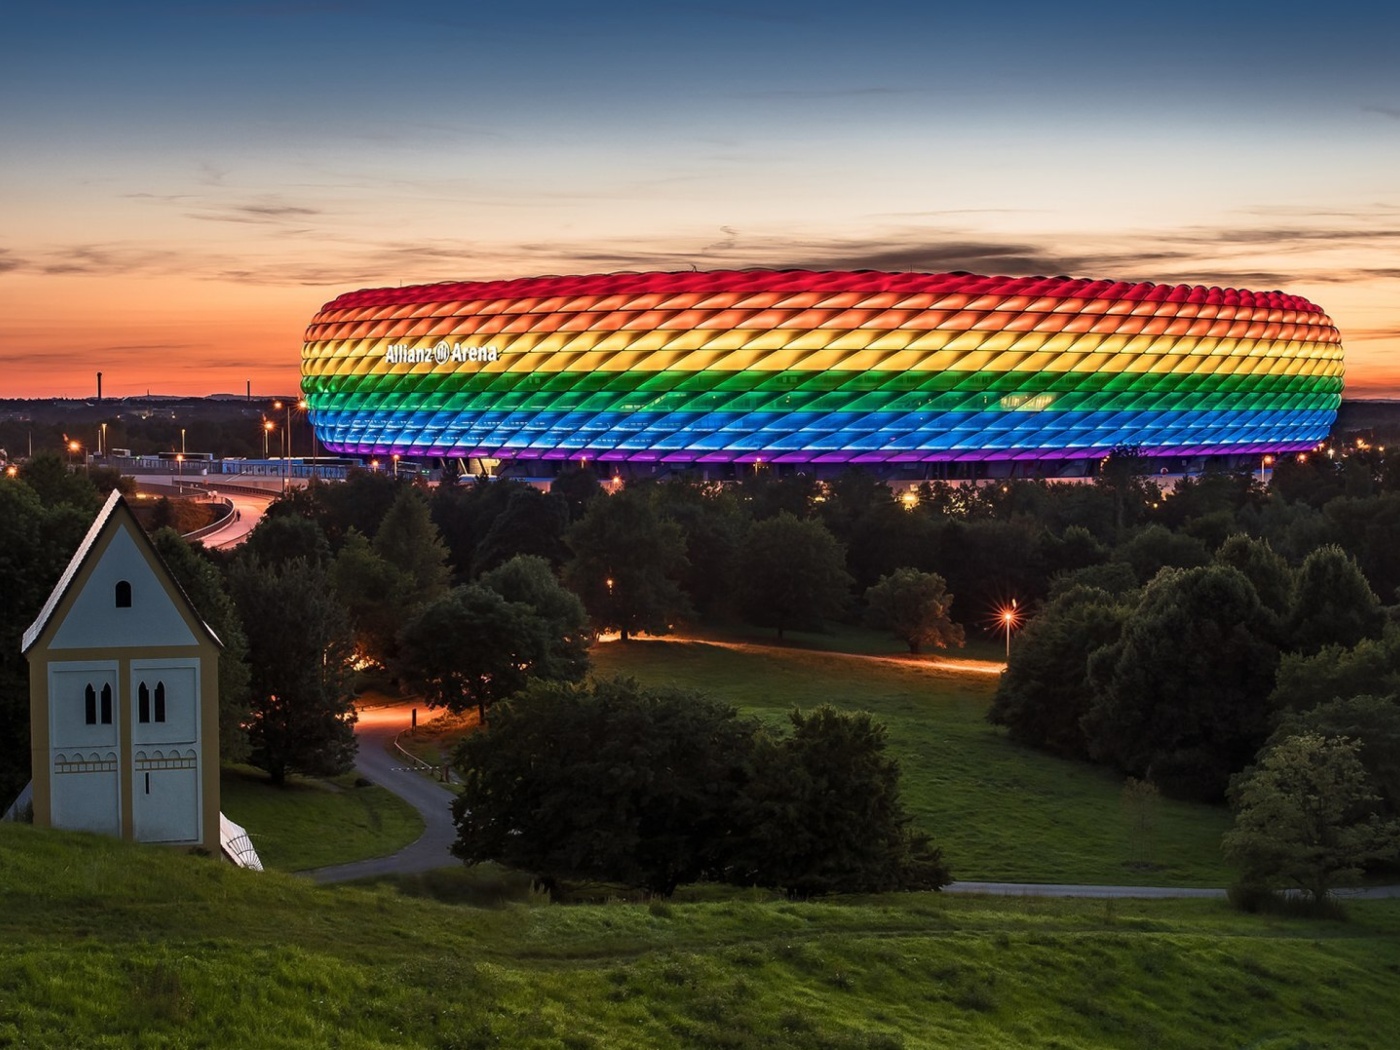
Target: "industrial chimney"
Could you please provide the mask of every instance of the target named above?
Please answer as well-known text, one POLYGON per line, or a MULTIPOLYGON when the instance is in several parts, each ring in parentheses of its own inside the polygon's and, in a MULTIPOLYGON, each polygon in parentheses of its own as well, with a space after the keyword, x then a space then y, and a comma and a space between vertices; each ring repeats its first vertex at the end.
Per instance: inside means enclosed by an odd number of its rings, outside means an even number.
POLYGON ((98 371, 96 374, 97 378, 97 399, 99 403, 102 399, 102 372, 98 371))

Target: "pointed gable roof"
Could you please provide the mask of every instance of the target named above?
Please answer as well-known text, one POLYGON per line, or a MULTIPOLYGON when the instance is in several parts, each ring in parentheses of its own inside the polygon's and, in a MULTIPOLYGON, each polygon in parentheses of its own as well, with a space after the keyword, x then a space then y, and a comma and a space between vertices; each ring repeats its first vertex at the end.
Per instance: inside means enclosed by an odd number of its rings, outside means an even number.
POLYGON ((52 621, 55 613, 85 566, 90 560, 101 539, 111 531, 124 527, 153 566, 158 576, 169 585, 170 592, 189 614, 192 622, 197 624, 218 647, 222 648, 222 643, 215 632, 202 618, 153 545, 119 491, 113 490, 91 525, 35 620, 23 634, 21 652, 26 655, 38 641, 52 621))

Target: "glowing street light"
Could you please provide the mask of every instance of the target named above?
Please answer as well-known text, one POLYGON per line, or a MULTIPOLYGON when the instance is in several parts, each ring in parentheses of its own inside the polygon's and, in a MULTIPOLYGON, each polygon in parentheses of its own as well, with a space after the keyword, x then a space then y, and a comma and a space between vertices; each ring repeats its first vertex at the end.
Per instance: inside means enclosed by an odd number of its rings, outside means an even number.
POLYGON ((263 433, 264 455, 264 460, 269 459, 269 436, 274 427, 272 421, 264 419, 262 423, 263 433))
POLYGON ((1017 600, 1013 598, 1009 606, 1003 607, 998 616, 1006 636, 1006 660, 1009 665, 1009 656, 1010 638, 1013 630, 1019 625, 1021 617, 1019 612, 1017 600))

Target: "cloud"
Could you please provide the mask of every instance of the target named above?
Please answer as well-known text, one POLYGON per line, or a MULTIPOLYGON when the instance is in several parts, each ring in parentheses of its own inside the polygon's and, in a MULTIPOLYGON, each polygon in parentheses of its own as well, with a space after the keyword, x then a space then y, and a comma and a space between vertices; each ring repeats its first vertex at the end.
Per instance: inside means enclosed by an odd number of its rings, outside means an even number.
POLYGON ((23 269, 49 276, 77 275, 88 276, 119 276, 140 273, 174 273, 189 262, 184 253, 170 250, 96 245, 78 245, 51 250, 41 254, 23 269))
POLYGON ((222 206, 221 210, 186 213, 187 217, 207 221, 268 225, 280 224, 293 220, 302 221, 325 213, 323 209, 285 203, 275 198, 267 198, 257 201, 222 206))
POLYGON ((0 273, 19 271, 24 270, 28 268, 28 263, 24 260, 18 257, 13 256, 8 249, 0 249, 0 273))
POLYGON ((1367 105, 1362 107, 1363 111, 1378 114, 1396 120, 1400 120, 1400 107, 1376 105, 1367 105))

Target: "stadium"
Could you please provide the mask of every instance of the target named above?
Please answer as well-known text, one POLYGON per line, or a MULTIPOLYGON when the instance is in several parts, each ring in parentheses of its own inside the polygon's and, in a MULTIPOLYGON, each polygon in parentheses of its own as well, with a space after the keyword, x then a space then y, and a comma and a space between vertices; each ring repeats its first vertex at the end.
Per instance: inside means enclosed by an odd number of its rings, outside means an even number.
POLYGON ((1344 354, 1337 329, 1319 307, 1295 294, 1083 279, 850 271, 748 270, 547 277, 488 282, 455 282, 350 292, 326 304, 307 328, 303 353, 303 389, 318 438, 331 450, 353 455, 500 461, 520 473, 545 474, 568 461, 725 470, 745 464, 864 465, 932 477, 1076 474, 1118 447, 1133 446, 1155 461, 1185 470, 1207 457, 1258 463, 1260 455, 1307 451, 1326 438, 1341 400, 1344 354))

